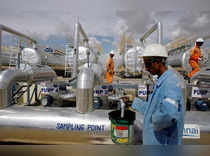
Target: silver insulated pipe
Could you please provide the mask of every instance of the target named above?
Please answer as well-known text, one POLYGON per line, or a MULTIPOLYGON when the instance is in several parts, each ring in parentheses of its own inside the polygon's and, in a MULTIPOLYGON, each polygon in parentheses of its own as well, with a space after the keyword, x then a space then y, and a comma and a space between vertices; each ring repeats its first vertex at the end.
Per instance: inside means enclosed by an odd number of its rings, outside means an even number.
MULTIPOLYGON (((0 110, 0 142, 9 142, 14 143, 14 142, 34 144, 101 144, 113 144, 111 136, 111 124, 108 113, 113 110, 96 110, 93 112, 84 114, 76 113, 75 108, 61 107, 44 107, 46 108, 35 106, 21 106, 15 105, 0 110)), ((137 114, 136 121, 134 124, 135 131, 134 132, 134 144, 141 143, 141 130, 143 126, 143 117, 141 114, 137 114)))
POLYGON ((189 59, 188 61, 189 57, 185 57, 189 54, 189 52, 185 52, 183 53, 178 53, 174 55, 169 55, 168 59, 168 63, 172 66, 177 67, 184 67, 185 63, 188 63, 189 59))
MULTIPOLYGON (((169 65, 171 65, 173 67, 178 67, 182 68, 187 72, 191 72, 192 69, 189 63, 190 55, 190 53, 191 49, 188 50, 184 52, 178 52, 174 51, 173 53, 173 51, 169 53, 169 56, 167 60, 169 65)), ((207 51, 207 49, 201 49, 201 51, 203 55, 203 59, 200 61, 199 62, 201 68, 204 67, 208 66, 208 61, 209 55, 207 51)))
MULTIPOLYGON (((43 64, 41 65, 63 66, 65 65, 65 56, 54 55, 43 51, 40 49, 35 50, 32 48, 24 48, 21 52, 21 59, 20 61, 24 63, 34 65, 38 65, 43 64)), ((8 50, 3 52, 0 54, 0 61, 1 65, 8 66, 10 62, 10 57, 13 56, 17 58, 18 53, 16 52, 10 51, 12 50, 8 50)))
POLYGON ((15 105, 0 110, 0 142, 13 142, 26 143, 33 144, 31 143, 40 144, 68 144, 72 143, 93 144, 113 144, 111 138, 110 125, 110 121, 108 116, 109 110, 97 110, 92 113, 81 114, 76 112, 75 108, 51 107, 44 107, 46 108, 35 106, 19 106, 15 105))
POLYGON ((158 31, 157 34, 157 43, 162 44, 162 39, 163 33, 162 28, 163 30, 162 26, 163 25, 159 22, 155 24, 147 31, 146 31, 140 39, 140 40, 144 45, 144 40, 146 40, 153 32, 157 30, 158 31))
POLYGON ((159 44, 163 44, 162 43, 163 38, 162 40, 163 37, 163 27, 161 23, 159 22, 158 21, 157 26, 158 31, 157 38, 158 38, 157 41, 159 44))
POLYGON ((29 74, 16 69, 7 69, 9 70, 5 70, 0 73, 0 106, 1 108, 7 106, 11 103, 12 97, 12 87, 15 83, 16 82, 21 81, 25 81, 29 79, 29 74))
POLYGON ((73 74, 72 72, 73 77, 76 77, 78 73, 78 60, 79 50, 80 34, 82 35, 83 39, 83 41, 85 41, 87 45, 88 43, 88 38, 85 32, 80 24, 78 18, 76 24, 75 22, 74 31, 74 53, 73 68, 73 74))
POLYGON ((183 69, 188 72, 192 71, 191 70, 191 68, 189 64, 190 52, 190 50, 189 50, 185 52, 175 53, 173 54, 172 52, 170 53, 168 58, 167 59, 168 64, 172 66, 173 67, 178 67, 183 69))
POLYGON ((94 73, 92 69, 88 68, 85 68, 81 69, 77 79, 77 83, 76 100, 76 108, 77 112, 81 113, 85 113, 88 112, 93 111, 93 97, 94 79, 94 73))
POLYGON ((56 73, 49 67, 47 66, 43 66, 39 67, 33 66, 35 67, 30 67, 32 68, 27 70, 29 71, 22 71, 18 69, 9 69, 5 70, 0 73, 0 108, 11 105, 10 104, 12 99, 12 86, 17 82, 22 82, 24 81, 30 83, 42 81, 45 81, 54 79, 56 77, 56 73))

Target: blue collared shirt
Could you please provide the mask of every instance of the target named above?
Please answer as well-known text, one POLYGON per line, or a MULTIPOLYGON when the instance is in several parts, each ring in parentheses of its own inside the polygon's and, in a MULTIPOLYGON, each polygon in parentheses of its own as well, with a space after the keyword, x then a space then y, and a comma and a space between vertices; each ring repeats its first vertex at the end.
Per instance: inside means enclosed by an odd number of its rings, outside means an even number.
POLYGON ((184 102, 182 90, 181 85, 181 81, 171 69, 166 70, 159 78, 157 82, 154 87, 152 94, 150 94, 147 102, 142 100, 138 98, 135 98, 132 104, 132 108, 136 110, 144 115, 143 139, 143 144, 181 144, 184 124, 184 102))

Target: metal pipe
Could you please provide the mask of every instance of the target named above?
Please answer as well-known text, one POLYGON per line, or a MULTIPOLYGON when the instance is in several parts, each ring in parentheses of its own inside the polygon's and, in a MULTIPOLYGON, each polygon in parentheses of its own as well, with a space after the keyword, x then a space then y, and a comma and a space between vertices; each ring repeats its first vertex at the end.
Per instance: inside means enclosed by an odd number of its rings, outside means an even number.
POLYGON ((59 107, 49 108, 39 108, 32 106, 11 106, 13 107, 5 108, 0 110, 0 141, 6 141, 31 143, 46 144, 67 144, 72 143, 95 144, 113 144, 111 138, 110 125, 110 121, 108 116, 109 110, 98 110, 93 113, 83 114, 77 113, 74 108, 65 108, 59 107))
POLYGON ((94 110, 93 105, 93 91, 96 85, 101 85, 103 82, 102 78, 103 76, 104 70, 103 72, 103 67, 98 64, 91 64, 91 65, 88 69, 86 63, 80 70, 80 72, 77 79, 77 83, 76 98, 76 108, 77 112, 81 113, 85 113, 90 112, 94 110))
MULTIPOLYGON (((6 143, 10 142, 34 144, 69 144, 74 143, 91 144, 114 144, 111 139, 111 126, 108 114, 111 110, 96 110, 92 113, 82 114, 76 113, 74 108, 61 107, 47 108, 39 108, 35 106, 19 106, 15 105, 8 108, 0 109, 0 141, 6 143)), ((210 137, 210 123, 209 125, 210 117, 210 112, 192 111, 187 111, 185 114, 185 125, 190 127, 191 123, 196 123, 200 128, 200 135, 206 137, 201 137, 200 139, 196 139, 196 144, 201 144, 205 145, 209 143, 210 137)), ((142 141, 143 117, 140 113, 136 113, 136 119, 134 123, 134 135, 135 137, 134 144, 141 144, 142 141)), ((183 138, 183 144, 195 144, 195 139, 189 138, 183 138)))
POLYGON ((77 76, 78 70, 78 62, 79 48, 80 32, 85 42, 88 43, 88 38, 81 25, 79 22, 78 18, 76 24, 75 22, 74 33, 74 59, 73 63, 74 61, 73 68, 73 75, 71 76, 75 77, 77 76))
POLYGON ((78 23, 79 27, 79 29, 83 37, 83 40, 86 42, 88 42, 88 38, 82 27, 80 23, 78 23))
POLYGON ((17 31, 6 26, 0 24, 0 28, 1 32, 2 30, 16 35, 22 37, 26 38, 27 39, 36 44, 37 44, 37 41, 28 36, 17 31))
POLYGON ((188 49, 186 52, 175 53, 172 55, 173 54, 169 55, 169 57, 167 59, 168 64, 172 66, 173 67, 179 67, 183 69, 188 72, 192 71, 191 70, 191 68, 189 64, 190 53, 188 49))
MULTIPOLYGON (((65 56, 54 55, 49 53, 43 52, 43 51, 39 49, 34 53, 30 53, 30 51, 26 51, 27 55, 23 54, 23 53, 21 54, 22 58, 21 62, 24 63, 32 64, 34 65, 38 64, 54 66, 65 66, 65 56)), ((11 51, 4 51, 0 56, 0 63, 3 65, 8 66, 9 64, 10 59, 10 55, 16 53, 11 51)), ((28 48, 23 48, 26 49, 30 49, 28 48)), ((72 60, 73 62, 73 59, 72 60)))
POLYGON ((143 41, 151 35, 157 28, 157 24, 154 25, 146 32, 144 34, 140 39, 141 43, 143 41))
POLYGON ((9 69, 1 72, 0 77, 0 108, 7 106, 12 102, 12 86, 16 83, 14 82, 23 81, 29 79, 29 74, 16 69, 9 69))
POLYGON ((78 76, 77 82, 76 99, 76 108, 77 112, 82 113, 86 113, 92 111, 93 111, 93 97, 94 79, 94 74, 92 70, 93 69, 87 68, 82 68, 78 76))
POLYGON ((90 60, 89 62, 90 55, 90 51, 89 46, 87 41, 85 41, 85 47, 87 47, 86 56, 87 54, 87 59, 88 69, 89 67, 90 60))
POLYGON ((162 26, 160 22, 157 23, 151 27, 148 31, 146 31, 140 39, 140 40, 142 43, 143 44, 144 44, 144 40, 149 37, 152 33, 158 29, 157 40, 158 43, 161 44, 162 44, 162 26))
POLYGON ((0 30, 0 56, 2 52, 2 30, 0 30))
POLYGON ((27 70, 26 72, 28 72, 30 77, 29 81, 28 79, 27 81, 31 83, 39 82, 43 81, 47 81, 55 79, 57 76, 54 70, 48 66, 44 65, 46 66, 32 66, 32 68, 27 70))
POLYGON ((75 77, 77 76, 78 68, 78 57, 79 49, 78 51, 79 45, 78 41, 79 43, 79 23, 77 23, 79 22, 75 23, 74 32, 74 53, 73 68, 73 72, 72 76, 75 77))
MULTIPOLYGON (((15 105, 8 108, 0 109, 0 142, 16 142, 23 143, 52 144, 67 144, 71 143, 94 144, 113 144, 111 137, 111 123, 109 119, 108 113, 113 110, 96 110, 91 113, 81 114, 76 112, 75 108, 61 107, 56 107, 52 108, 48 107, 42 108, 41 109, 34 106, 19 106, 15 105)), ((141 114, 137 114, 136 121, 138 121, 134 123, 135 132, 135 139, 134 144, 141 144, 141 130, 143 126, 143 117, 141 114)))
POLYGON ((126 106, 123 100, 122 99, 120 100, 121 106, 120 104, 121 110, 121 118, 123 118, 124 117, 125 107, 126 106))
POLYGON ((8 106, 11 104, 12 96, 12 87, 16 82, 20 82, 27 81, 28 83, 32 83, 37 82, 51 80, 55 78, 56 76, 55 72, 50 68, 48 66, 45 66, 41 67, 34 67, 27 71, 22 71, 18 69, 9 69, 5 70, 0 73, 0 108, 7 106, 8 106))
POLYGON ((2 52, 2 31, 0 29, 0 59, 1 57, 0 62, 0 70, 2 70, 2 60, 1 56, 2 52))
POLYGON ((163 30, 162 24, 159 22, 157 23, 158 27, 157 25, 158 29, 157 27, 158 31, 157 35, 159 36, 157 36, 158 40, 157 42, 160 44, 162 44, 163 30))
MULTIPOLYGON (((25 39, 30 40, 35 46, 37 43, 37 41, 28 36, 13 29, 8 27, 1 24, 0 25, 0 56, 2 53, 2 31, 4 31, 10 33, 11 33, 20 37, 27 38, 25 39)), ((0 66, 2 61, 1 59, 0 66)))

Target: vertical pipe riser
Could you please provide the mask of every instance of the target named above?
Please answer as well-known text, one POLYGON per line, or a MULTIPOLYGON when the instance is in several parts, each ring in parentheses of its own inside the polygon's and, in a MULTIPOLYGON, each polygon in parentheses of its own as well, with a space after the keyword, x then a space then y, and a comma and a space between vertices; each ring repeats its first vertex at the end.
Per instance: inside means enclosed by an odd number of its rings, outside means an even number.
MULTIPOLYGON (((27 82, 27 81, 32 83, 37 82, 43 81, 50 80, 54 79, 56 76, 55 72, 50 68, 49 67, 41 68, 40 67, 37 69, 32 71, 32 73, 24 72, 17 69, 9 69, 5 70, 0 73, 0 108, 11 105, 12 101, 12 86, 17 82, 27 82)), ((30 101, 30 97, 28 97, 28 102, 30 101)), ((28 96, 30 93, 28 89, 28 91, 28 96)))
POLYGON ((77 69, 78 71, 78 57, 79 49, 78 51, 79 47, 78 43, 79 41, 79 25, 80 24, 76 23, 74 29, 74 57, 73 72, 73 77, 77 76, 77 71, 78 73, 77 69))
POLYGON ((161 44, 162 44, 163 32, 163 28, 161 23, 159 21, 158 23, 158 43, 161 44))
POLYGON ((85 113, 93 111, 93 89, 77 89, 77 95, 79 95, 76 103, 76 108, 77 112, 81 113, 85 113))
POLYGON ((76 100, 76 108, 77 112, 82 113, 86 113, 92 111, 93 111, 93 95, 94 81, 94 74, 91 68, 85 68, 80 71, 80 72, 77 79, 77 83, 76 100))

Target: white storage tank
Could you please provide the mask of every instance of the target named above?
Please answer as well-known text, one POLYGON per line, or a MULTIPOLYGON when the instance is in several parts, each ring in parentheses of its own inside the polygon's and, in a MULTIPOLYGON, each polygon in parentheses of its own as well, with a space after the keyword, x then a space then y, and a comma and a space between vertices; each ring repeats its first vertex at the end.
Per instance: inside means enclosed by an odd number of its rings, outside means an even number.
POLYGON ((124 61, 127 74, 128 73, 132 75, 137 75, 135 74, 141 73, 142 70, 144 66, 143 59, 139 57, 141 56, 143 52, 143 48, 139 47, 135 47, 130 49, 125 53, 124 57, 124 61))
MULTIPOLYGON (((92 50, 82 46, 79 47, 79 53, 78 58, 79 62, 78 60, 79 65, 81 65, 87 63, 88 55, 87 56, 87 51, 90 50, 89 62, 92 63, 96 63, 97 57, 96 53, 92 50)), ((72 61, 73 63, 73 56, 74 58, 73 53, 74 55, 73 49, 70 54, 70 58, 72 61)))

